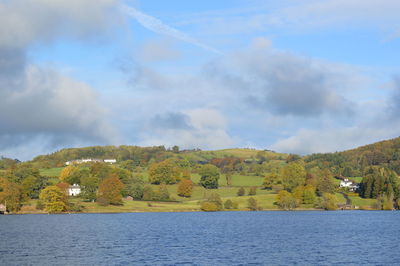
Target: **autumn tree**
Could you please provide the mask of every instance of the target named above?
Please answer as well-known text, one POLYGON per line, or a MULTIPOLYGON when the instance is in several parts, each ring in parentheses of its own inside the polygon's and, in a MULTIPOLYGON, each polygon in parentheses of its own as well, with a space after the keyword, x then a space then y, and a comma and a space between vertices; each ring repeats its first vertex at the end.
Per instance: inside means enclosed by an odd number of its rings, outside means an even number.
POLYGON ((337 208, 337 202, 338 202, 337 198, 334 194, 328 193, 324 193, 320 199, 320 201, 318 204, 319 207, 324 209, 327 210, 336 210, 337 208))
POLYGON ((179 196, 184 197, 191 197, 193 190, 193 182, 190 180, 186 179, 182 179, 178 185, 178 187, 177 191, 179 196))
POLYGON ((50 213, 59 213, 64 211, 67 209, 68 203, 66 199, 65 193, 57 186, 49 186, 47 187, 41 191, 40 196, 39 195, 40 200, 44 206, 44 210, 50 213))
POLYGON ((305 182, 306 172, 303 165, 297 162, 293 162, 288 164, 282 169, 282 181, 285 189, 289 191, 291 191, 296 187, 304 184, 305 182))
POLYGON ((99 204, 105 206, 110 204, 113 205, 121 205, 123 204, 122 200, 122 196, 121 192, 124 187, 124 185, 117 176, 115 174, 110 177, 105 179, 100 183, 97 195, 97 200, 99 204))
POLYGON ((59 178, 61 181, 66 182, 68 181, 66 180, 76 172, 79 171, 79 168, 71 165, 66 167, 61 171, 59 178))
POLYGON ((281 178, 279 174, 273 172, 266 175, 265 176, 263 182, 263 189, 273 190, 271 189, 274 187, 272 186, 281 182, 281 178))
POLYGON ((279 207, 280 208, 286 210, 291 210, 297 207, 297 201, 293 194, 285 190, 282 190, 278 193, 277 198, 277 204, 279 207))
POLYGON ((218 183, 220 176, 219 169, 215 166, 210 164, 206 164, 201 167, 199 171, 199 175, 201 176, 199 184, 208 189, 217 189, 218 187, 218 183))
POLYGON ((21 207, 24 200, 24 196, 23 191, 21 186, 13 182, 12 182, 5 178, 0 178, 0 203, 6 205, 8 211, 14 212, 19 211, 21 207))
POLYGON ((155 184, 159 184, 163 183, 168 184, 173 184, 177 183, 180 179, 181 175, 179 167, 174 164, 172 160, 165 160, 163 161, 158 163, 154 163, 150 166, 149 171, 149 179, 150 183, 155 184))

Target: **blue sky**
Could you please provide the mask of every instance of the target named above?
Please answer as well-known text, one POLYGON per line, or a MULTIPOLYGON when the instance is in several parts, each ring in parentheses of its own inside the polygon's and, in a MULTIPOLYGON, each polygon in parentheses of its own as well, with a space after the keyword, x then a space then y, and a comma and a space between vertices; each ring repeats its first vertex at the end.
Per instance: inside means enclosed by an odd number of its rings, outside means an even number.
POLYGON ((178 145, 182 148, 216 149, 234 147, 247 147, 302 154, 337 151, 399 136, 400 120, 397 115, 400 108, 400 21, 400 2, 396 0, 295 0, 273 1, 244 0, 224 1, 90 0, 16 0, 12 1, 0 0, 0 155, 27 160, 39 154, 52 152, 65 147, 79 147, 91 145, 138 145, 143 146, 164 145, 168 147, 178 145))

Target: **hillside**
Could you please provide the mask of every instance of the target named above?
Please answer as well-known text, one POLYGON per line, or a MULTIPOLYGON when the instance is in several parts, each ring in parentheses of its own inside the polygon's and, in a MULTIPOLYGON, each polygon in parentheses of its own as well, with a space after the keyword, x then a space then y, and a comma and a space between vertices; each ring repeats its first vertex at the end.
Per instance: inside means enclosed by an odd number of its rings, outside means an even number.
POLYGON ((171 150, 167 149, 163 146, 147 147, 131 146, 127 146, 98 146, 79 148, 73 148, 63 149, 48 155, 41 155, 34 158, 31 162, 37 165, 38 168, 60 167, 64 165, 66 161, 87 158, 106 159, 115 158, 118 162, 130 160, 137 166, 147 166, 149 162, 156 161, 160 161, 169 158, 175 158, 188 160, 191 164, 207 162, 215 158, 220 158, 233 157, 245 160, 255 160, 260 158, 278 160, 286 159, 288 155, 271 151, 241 148, 233 149, 227 149, 211 151, 193 150, 171 150))
POLYGON ((330 167, 337 175, 352 176, 362 176, 363 170, 370 166, 375 166, 386 167, 394 171, 398 174, 400 174, 400 137, 389 140, 386 140, 363 146, 353 149, 345 151, 332 153, 316 154, 309 155, 304 158, 309 168, 310 167, 316 166, 323 167, 330 167))

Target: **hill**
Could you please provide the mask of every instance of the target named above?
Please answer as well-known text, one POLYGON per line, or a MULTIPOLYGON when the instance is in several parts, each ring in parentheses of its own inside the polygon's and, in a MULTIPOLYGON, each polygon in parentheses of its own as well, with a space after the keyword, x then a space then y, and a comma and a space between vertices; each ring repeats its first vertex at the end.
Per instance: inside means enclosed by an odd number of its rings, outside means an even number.
POLYGON ((395 171, 399 176, 400 172, 400 137, 393 139, 382 141, 345 151, 332 153, 316 154, 309 155, 304 158, 309 167, 317 166, 322 167, 330 167, 337 175, 352 176, 361 176, 364 170, 365 169, 370 166, 375 166, 386 167, 395 171))

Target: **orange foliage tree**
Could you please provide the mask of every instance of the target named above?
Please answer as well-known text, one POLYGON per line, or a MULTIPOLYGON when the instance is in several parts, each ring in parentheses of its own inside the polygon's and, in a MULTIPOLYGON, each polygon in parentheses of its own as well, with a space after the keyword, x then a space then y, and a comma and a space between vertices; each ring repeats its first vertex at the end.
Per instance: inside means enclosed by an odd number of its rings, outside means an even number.
POLYGON ((124 187, 124 185, 120 180, 116 174, 112 174, 109 178, 104 179, 99 186, 99 187, 97 195, 97 200, 98 204, 105 206, 110 204, 113 205, 122 205, 122 195, 121 193, 124 187))
POLYGON ((193 189, 193 182, 190 180, 186 179, 182 179, 178 185, 178 195, 182 197, 191 197, 193 189))

